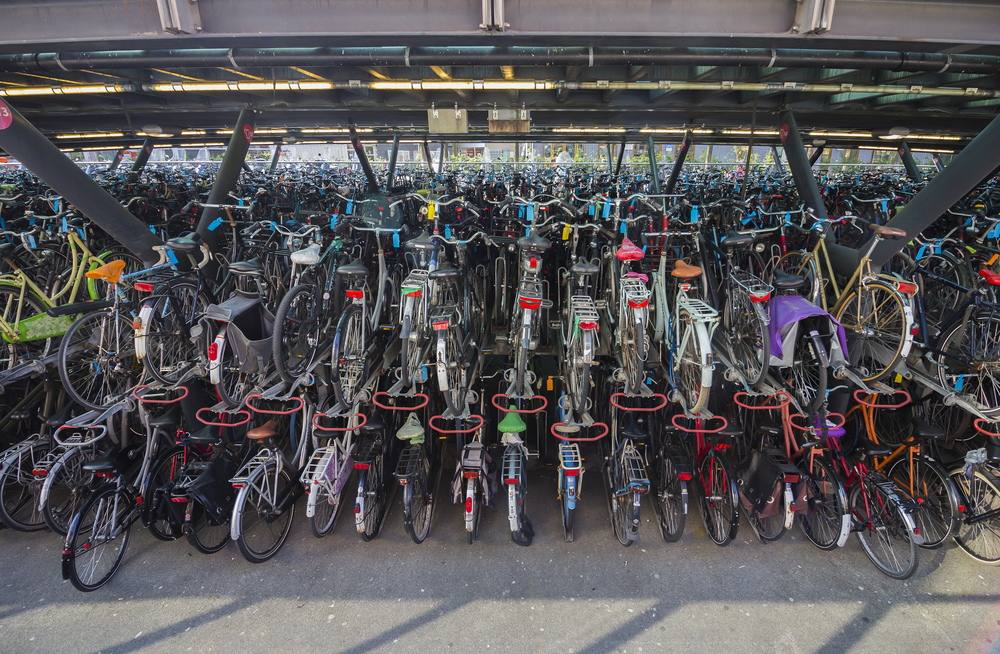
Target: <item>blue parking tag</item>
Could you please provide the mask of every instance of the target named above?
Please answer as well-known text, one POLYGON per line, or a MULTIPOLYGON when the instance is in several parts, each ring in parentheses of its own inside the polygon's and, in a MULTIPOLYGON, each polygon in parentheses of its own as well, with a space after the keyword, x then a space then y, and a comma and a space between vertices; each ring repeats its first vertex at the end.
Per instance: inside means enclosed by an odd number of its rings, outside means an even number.
POLYGON ((924 257, 926 246, 925 244, 921 244, 916 256, 916 260, 919 261, 924 257))
POLYGON ((623 235, 627 233, 627 225, 625 221, 623 220, 620 227, 620 231, 623 235))
POLYGON ((594 216, 595 214, 595 206, 594 204, 590 204, 589 209, 589 214, 590 216, 594 216))
POLYGON ((397 249, 400 245, 400 239, 398 230, 394 230, 393 232, 392 239, 393 247, 397 249))
POLYGON ((451 236, 451 232, 450 225, 445 224, 445 238, 450 240, 451 236))
POLYGON ((888 203, 887 199, 883 199, 882 202, 882 209, 884 213, 888 214, 888 203))
POLYGON ((609 202, 605 202, 603 208, 603 213, 602 215, 603 219, 607 220, 609 218, 610 214, 611 203, 609 202))
POLYGON ((352 201, 348 201, 345 213, 348 215, 351 215, 353 211, 353 201, 351 200, 352 201))
POLYGON ((698 222, 699 214, 698 206, 696 205, 692 207, 690 217, 690 223, 695 224, 698 222))
POLYGON ((68 231, 68 222, 66 217, 64 215, 61 220, 61 224, 62 226, 61 231, 65 233, 66 232, 68 231))
POLYGON ((221 217, 217 217, 209 226, 209 231, 214 231, 222 224, 223 220, 221 217))

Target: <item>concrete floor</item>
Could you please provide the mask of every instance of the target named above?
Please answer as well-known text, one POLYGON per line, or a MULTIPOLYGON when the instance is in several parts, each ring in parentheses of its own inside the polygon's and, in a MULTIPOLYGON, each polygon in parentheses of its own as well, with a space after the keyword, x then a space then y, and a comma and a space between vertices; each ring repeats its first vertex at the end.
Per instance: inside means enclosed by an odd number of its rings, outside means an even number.
POLYGON ((245 562, 234 543, 215 556, 203 556, 183 541, 164 543, 136 528, 123 565, 107 587, 85 595, 60 579, 60 539, 49 533, 24 534, 0 530, 0 651, 29 653, 228 652, 508 651, 513 652, 819 652, 998 652, 1000 577, 997 570, 978 564, 951 545, 935 551, 920 550, 920 568, 910 580, 898 583, 877 572, 853 537, 840 551, 823 552, 810 545, 796 528, 777 543, 761 545, 745 522, 735 542, 721 549, 708 540, 695 506, 681 542, 662 543, 645 502, 641 541, 624 549, 613 536, 597 474, 587 476, 574 543, 564 543, 551 471, 531 475, 527 508, 538 534, 532 547, 520 548, 510 541, 505 513, 486 511, 478 542, 468 546, 460 507, 443 501, 436 508, 431 535, 421 546, 413 544, 403 530, 398 495, 381 536, 372 543, 362 543, 346 513, 334 533, 321 541, 311 535, 300 500, 290 540, 272 561, 258 566, 245 562))

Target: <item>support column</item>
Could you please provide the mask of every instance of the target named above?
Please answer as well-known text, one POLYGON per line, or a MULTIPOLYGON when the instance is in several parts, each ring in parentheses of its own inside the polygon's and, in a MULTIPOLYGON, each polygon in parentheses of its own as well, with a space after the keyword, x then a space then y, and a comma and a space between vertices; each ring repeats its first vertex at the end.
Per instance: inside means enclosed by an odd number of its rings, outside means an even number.
POLYGON ((692 133, 687 131, 682 142, 680 151, 675 159, 671 173, 666 185, 665 194, 673 194, 677 179, 682 168, 685 159, 692 144, 692 133))
POLYGON ((649 136, 648 143, 648 153, 651 179, 652 187, 655 194, 660 194, 660 184, 654 146, 654 141, 652 136, 649 136))
POLYGON ((124 153, 124 148, 118 150, 109 166, 107 170, 111 172, 115 171, 121 163, 124 153))
POLYGON ((619 146, 619 150, 617 158, 617 162, 614 171, 614 175, 617 177, 620 173, 622 163, 625 150, 626 139, 624 135, 619 146))
POLYGON ((138 179, 148 160, 153 150, 153 140, 150 138, 146 138, 142 147, 134 162, 130 172, 130 180, 135 181, 138 179))
POLYGON ((272 175, 275 171, 280 158, 282 145, 283 144, 279 143, 275 145, 275 150, 272 156, 272 159, 270 163, 269 173, 272 175))
POLYGON ((825 148, 825 144, 816 147, 813 152, 809 159, 810 167, 814 166, 821 156, 825 148))
POLYGON ((353 123, 349 123, 349 127, 351 138, 351 143, 354 148, 360 164, 366 176, 369 188, 369 192, 376 193, 380 190, 377 178, 373 170, 354 127, 353 123))
POLYGON ((392 148, 388 165, 386 187, 387 193, 392 187, 399 146, 399 135, 395 134, 393 140, 392 148))
POLYGON ((149 266, 159 260, 152 247, 163 243, 149 228, 131 214, 14 109, 0 98, 0 148, 15 158, 111 236, 139 257, 149 266))
MULTIPOLYGON (((208 197, 207 204, 226 204, 226 198, 235 188, 244 161, 253 137, 256 115, 254 110, 245 107, 240 114, 225 154, 219 167, 215 182, 208 197)), ((220 209, 207 207, 203 211, 196 231, 214 254, 217 250, 217 241, 215 232, 208 230, 210 226, 220 214, 220 209)), ((210 275, 214 271, 216 264, 211 261, 207 267, 210 275)))
MULTIPOLYGON (((613 157, 612 146, 609 142, 608 144, 606 144, 608 155, 609 172, 613 172, 612 163, 613 157)), ((544 145, 543 147, 543 155, 544 153, 544 145)))
POLYGON ((439 162, 438 173, 443 175, 444 169, 444 164, 446 160, 446 144, 442 142, 441 147, 439 158, 439 162))
POLYGON ((818 218, 826 219, 828 215, 813 174, 793 116, 791 111, 786 111, 781 116, 779 134, 790 169, 800 196, 808 207, 812 209, 818 218))
POLYGON ((932 154, 932 158, 936 168, 939 173, 944 170, 945 167, 940 158, 939 154, 932 154))
MULTIPOLYGON (((776 172, 779 175, 784 175, 785 173, 784 166, 782 162, 776 146, 771 146, 771 150, 776 172)), ((811 157, 810 159, 810 167, 812 164, 811 157)))
POLYGON ((907 177, 912 181, 919 183, 923 181, 923 176, 916 164, 911 151, 905 140, 901 141, 897 151, 905 169, 907 177))
POLYGON ((422 149, 424 158, 431 173, 434 172, 432 160, 431 153, 427 140, 425 139, 422 144, 422 149))

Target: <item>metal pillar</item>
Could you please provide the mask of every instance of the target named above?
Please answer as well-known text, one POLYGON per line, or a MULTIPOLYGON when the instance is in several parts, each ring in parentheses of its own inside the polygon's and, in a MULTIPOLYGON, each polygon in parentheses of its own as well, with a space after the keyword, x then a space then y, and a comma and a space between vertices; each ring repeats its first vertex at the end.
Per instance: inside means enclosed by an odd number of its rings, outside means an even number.
MULTIPOLYGON (((609 172, 613 172, 612 165, 613 156, 612 147, 613 146, 609 143, 606 144, 608 154, 609 172)), ((543 154, 544 152, 544 144, 543 146, 543 154)))
POLYGON ((387 174, 386 189, 388 191, 392 188, 398 152, 399 142, 399 135, 395 134, 393 140, 392 149, 390 155, 387 174))
POLYGON ((666 185, 665 194, 673 194, 677 179, 682 168, 685 159, 692 143, 692 135, 689 130, 685 135, 681 145, 681 150, 675 161, 669 178, 666 185))
POLYGON ((923 181, 923 176, 916 164, 911 151, 905 140, 901 141, 897 151, 905 169, 907 177, 912 181, 919 183, 923 181))
POLYGON ((242 164, 242 170, 247 173, 251 173, 253 172, 249 165, 245 160, 242 164))
POLYGON ((81 169, 27 121, 12 107, 0 99, 0 148, 14 157, 85 215, 110 235, 149 265, 156 263, 158 257, 151 247, 162 244, 161 240, 94 181, 81 169))
POLYGON ((130 180, 134 181, 138 179, 148 160, 153 150, 153 140, 150 138, 146 138, 143 145, 136 158, 130 171, 130 180))
POLYGON ((369 192, 376 193, 380 190, 377 178, 373 170, 354 127, 353 123, 349 123, 349 127, 351 138, 351 143, 354 148, 360 164, 367 178, 369 192))
POLYGON ((825 144, 816 147, 813 152, 809 159, 810 167, 814 166, 821 156, 825 148, 825 144))
POLYGON ((446 144, 441 143, 441 148, 439 156, 439 162, 438 173, 443 174, 444 169, 444 165, 446 158, 446 144))
POLYGON ((660 184, 656 159, 655 154, 653 137, 651 135, 648 140, 648 152, 652 189, 653 187, 654 194, 660 194, 660 184))
MULTIPOLYGON (((779 175, 785 175, 784 165, 781 160, 781 157, 777 150, 777 146, 771 146, 771 150, 776 172, 779 175)), ((810 164, 811 167, 811 161, 810 164)))
POLYGON ((120 164, 122 160, 124 153, 124 148, 117 151, 113 159, 108 168, 108 172, 112 172, 116 170, 120 164))
POLYGON ((932 158, 936 168, 939 173, 944 170, 944 165, 941 160, 938 154, 932 154, 932 158))
MULTIPOLYGON (((244 108, 240 114, 225 154, 219 167, 215 182, 208 197, 207 204, 226 204, 226 198, 235 188, 244 161, 253 137, 256 115, 253 109, 244 108)), ((203 211, 196 231, 214 254, 217 250, 216 233, 210 230, 210 225, 220 216, 220 209, 207 207, 203 211)), ((211 261, 206 269, 214 271, 216 264, 211 261)))
POLYGON ((269 173, 273 174, 275 171, 280 158, 281 150, 282 146, 280 143, 276 145, 270 164, 269 173))
POLYGON ((614 171, 614 175, 617 177, 620 173, 621 166, 625 150, 626 139, 624 135, 621 142, 619 146, 619 150, 617 158, 617 162, 614 171))
POLYGON ((422 149, 424 158, 431 173, 434 172, 432 159, 430 150, 429 145, 426 139, 422 142, 422 149))
POLYGON ((793 116, 791 111, 786 111, 781 116, 779 134, 790 169, 800 196, 807 206, 813 210, 817 217, 825 220, 828 216, 813 174, 793 116))

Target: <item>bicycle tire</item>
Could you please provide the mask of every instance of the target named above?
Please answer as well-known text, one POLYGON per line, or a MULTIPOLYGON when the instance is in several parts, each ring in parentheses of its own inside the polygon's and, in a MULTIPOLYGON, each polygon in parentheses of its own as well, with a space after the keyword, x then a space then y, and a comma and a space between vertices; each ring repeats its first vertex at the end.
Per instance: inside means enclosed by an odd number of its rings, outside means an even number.
POLYGON ((706 376, 711 377, 712 358, 711 347, 704 325, 696 322, 688 310, 680 309, 677 320, 683 325, 690 325, 690 331, 686 326, 678 330, 682 336, 687 332, 691 335, 678 344, 678 375, 680 379, 681 391, 688 414, 698 415, 707 405, 711 389, 711 383, 705 384, 706 376))
MULTIPOLYGON (((445 334, 445 355, 443 379, 440 371, 437 376, 440 390, 445 400, 446 405, 453 416, 459 416, 464 413, 466 406, 466 390, 462 385, 462 363, 460 359, 460 350, 461 344, 458 337, 458 326, 450 325, 445 334)), ((436 362, 439 367, 441 362, 436 362)))
POLYGON ((909 332, 910 326, 904 303, 899 293, 884 283, 868 281, 865 286, 853 289, 846 294, 834 318, 845 328, 847 340, 847 353, 852 364, 861 366, 869 372, 860 376, 864 382, 874 382, 883 379, 892 373, 901 357, 904 346, 912 336, 909 332))
POLYGON ((384 485, 383 466, 384 454, 379 454, 371 463, 359 482, 359 497, 364 495, 362 518, 358 526, 359 535, 366 543, 373 540, 378 536, 382 514, 387 498, 387 494, 384 485))
POLYGON ((288 508, 279 515, 273 516, 272 496, 280 495, 282 489, 290 486, 293 482, 286 469, 282 469, 276 477, 274 473, 277 463, 270 461, 258 467, 248 476, 245 487, 241 488, 235 503, 232 520, 232 533, 241 553, 247 561, 257 564, 263 563, 275 556, 285 542, 290 531, 294 516, 294 503, 289 504, 288 508), (280 486, 274 489, 276 478, 280 486))
POLYGON ((971 480, 966 475, 965 466, 951 470, 950 476, 962 489, 962 493, 969 502, 964 514, 953 532, 954 539, 959 548, 976 561, 988 565, 1000 565, 1000 517, 969 524, 967 519, 1000 509, 1000 479, 992 475, 979 470, 975 471, 971 480))
POLYGON ((191 500, 194 506, 190 506, 191 515, 190 526, 187 536, 188 541, 195 549, 204 554, 215 554, 224 549, 231 539, 231 531, 229 523, 214 524, 204 507, 199 502, 191 500))
MULTIPOLYGON (((570 497, 568 491, 568 482, 566 482, 564 476, 564 487, 561 494, 561 516, 564 529, 564 540, 571 543, 575 538, 574 524, 575 522, 575 507, 570 507, 570 497)), ((579 482, 579 475, 574 486, 574 494, 576 496, 579 482)), ((575 501, 579 501, 577 497, 575 501)))
POLYGON ((133 323, 122 315, 106 311, 96 311, 82 316, 75 321, 62 337, 59 348, 58 371, 64 389, 73 401, 89 410, 103 410, 138 383, 142 377, 143 365, 136 355, 133 323))
POLYGON ((667 453, 661 451, 660 458, 657 498, 660 507, 661 533, 666 542, 677 542, 682 536, 686 519, 683 496, 686 491, 684 487, 686 483, 680 479, 673 461, 667 453))
MULTIPOLYGON (((238 361, 236 349, 226 336, 220 341, 217 365, 221 367, 220 374, 222 380, 215 384, 215 388, 219 395, 220 400, 230 408, 234 408, 242 404, 253 387, 257 374, 243 370, 241 362, 238 361)), ((224 330, 228 332, 231 324, 224 324, 220 329, 220 333, 224 330)))
POLYGON ((726 341, 735 366, 750 386, 759 383, 768 371, 770 359, 770 338, 765 320, 766 316, 758 303, 752 302, 744 291, 731 292, 724 309, 724 322, 728 337, 726 341))
POLYGON ((42 492, 46 499, 42 512, 46 525, 54 532, 65 537, 70 522, 75 514, 85 503, 89 494, 89 488, 94 479, 94 474, 83 471, 82 465, 88 461, 81 448, 77 447, 68 450, 53 463, 46 476, 42 492))
POLYGON ((319 294, 316 287, 310 284, 301 284, 292 288, 282 299, 275 316, 274 329, 272 336, 272 357, 281 379, 288 383, 293 383, 312 365, 319 350, 323 334, 318 313, 319 294))
POLYGON ((182 446, 177 446, 166 452, 151 468, 146 480, 142 504, 140 510, 143 523, 155 538, 162 541, 176 541, 182 534, 182 521, 175 512, 171 511, 171 500, 170 493, 174 485, 180 480, 188 458, 202 458, 195 448, 186 449, 182 446))
POLYGON ((809 411, 816 411, 826 399, 826 391, 828 383, 828 362, 826 349, 818 334, 812 331, 801 335, 796 344, 792 366, 786 368, 780 373, 791 388, 792 393, 803 408, 809 411))
POLYGON ((478 531, 482 510, 480 504, 478 490, 479 478, 471 478, 467 480, 467 493, 466 498, 471 497, 472 529, 467 531, 468 537, 468 544, 473 545, 478 535, 478 531))
MULTIPOLYGON (((321 479, 317 479, 318 483, 312 484, 310 501, 314 503, 313 515, 309 518, 311 531, 315 537, 322 538, 331 533, 336 523, 337 517, 341 507, 341 499, 343 492, 343 488, 337 493, 332 493, 328 487, 331 480, 325 476, 329 473, 328 469, 321 479)), ((335 473, 340 473, 339 468, 335 473)))
POLYGON ((359 386, 364 382, 368 369, 366 353, 367 345, 362 338, 364 316, 360 307, 351 305, 341 315, 333 340, 331 355, 331 384, 336 398, 343 410, 348 411, 353 407, 359 391, 359 386))
POLYGON ((985 361, 982 354, 973 354, 973 344, 977 353, 989 353, 1000 340, 1000 318, 988 313, 981 313, 970 317, 967 324, 959 321, 940 336, 936 361, 938 368, 938 379, 945 389, 973 397, 982 407, 982 413, 990 417, 1000 415, 1000 368, 995 361, 985 361), (963 359, 972 363, 964 363, 963 359))
POLYGON ((950 537, 960 515, 957 493, 949 476, 939 464, 921 455, 916 455, 913 460, 915 472, 910 469, 908 460, 904 457, 895 461, 886 474, 902 493, 912 498, 920 506, 911 514, 924 541, 920 546, 926 549, 937 549, 950 537), (910 492, 912 476, 914 494, 910 492))
MULTIPOLYGON (((590 365, 584 362, 583 353, 588 346, 588 342, 592 343, 592 337, 589 331, 585 330, 578 334, 569 353, 568 378, 572 404, 574 409, 580 415, 588 410, 590 383, 590 365)), ((591 343, 591 351, 593 351, 591 343)))
POLYGON ((733 475, 728 465, 723 458, 710 453, 698 463, 698 495, 704 523, 709 537, 719 546, 726 546, 735 538, 739 523, 738 494, 733 475))
POLYGON ((206 295, 197 293, 196 284, 185 282, 171 284, 168 290, 160 291, 166 294, 146 302, 151 311, 145 330, 146 354, 142 359, 146 371, 161 384, 171 386, 180 379, 181 372, 187 365, 199 359, 199 347, 186 336, 189 316, 202 314, 209 304, 206 295))
POLYGON ((40 486, 31 471, 21 468, 27 461, 28 465, 44 456, 49 451, 49 443, 39 442, 30 447, 28 451, 20 453, 16 462, 7 461, 0 475, 0 521, 15 531, 24 532, 40 531, 46 528, 44 517, 38 507, 38 493, 40 486))
POLYGON ((75 588, 84 592, 91 592, 104 586, 119 569, 129 544, 135 506, 134 500, 126 490, 109 485, 96 492, 73 518, 68 530, 63 558, 63 577, 69 579, 75 588))
POLYGON ((427 491, 426 454, 422 452, 420 468, 417 475, 404 488, 403 498, 404 514, 404 528, 415 544, 421 544, 429 534, 431 522, 433 499, 427 491))
POLYGON ((847 495, 835 471, 824 459, 814 458, 810 467, 807 455, 798 460, 798 466, 803 473, 808 487, 806 512, 799 515, 800 527, 805 537, 819 549, 828 551, 836 548, 840 537, 844 517, 847 513, 847 495))
POLYGON ((644 379, 645 351, 645 334, 640 335, 631 308, 628 313, 622 317, 621 334, 621 339, 619 343, 619 350, 623 368, 626 375, 626 383, 630 392, 638 393, 644 379))
POLYGON ((888 495, 877 486, 863 477, 852 488, 849 500, 853 519, 862 526, 855 532, 858 540, 869 559, 884 574, 898 580, 908 579, 916 570, 918 565, 917 548, 903 517, 903 509, 896 498, 888 495), (863 500, 862 486, 868 496, 867 508, 863 500))

